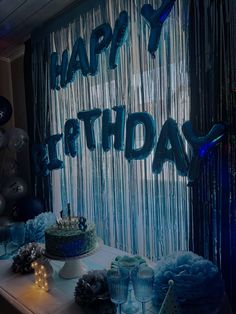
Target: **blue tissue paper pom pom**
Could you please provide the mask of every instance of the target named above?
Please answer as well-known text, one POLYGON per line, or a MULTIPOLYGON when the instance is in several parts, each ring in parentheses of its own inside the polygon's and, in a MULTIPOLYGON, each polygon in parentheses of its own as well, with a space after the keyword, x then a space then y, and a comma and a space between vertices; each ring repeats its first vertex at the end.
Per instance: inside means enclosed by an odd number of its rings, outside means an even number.
POLYGON ((44 233, 46 228, 55 223, 56 219, 54 214, 50 212, 45 212, 47 213, 42 213, 33 219, 28 220, 25 225, 25 239, 26 243, 33 242, 45 243, 45 238, 44 233))
POLYGON ((168 256, 158 261, 155 272, 154 292, 153 303, 155 306, 160 307, 164 299, 168 289, 168 282, 171 278, 175 284, 174 290, 177 300, 181 307, 183 314, 214 314, 220 307, 224 297, 224 285, 217 267, 210 261, 191 252, 181 251, 168 256))

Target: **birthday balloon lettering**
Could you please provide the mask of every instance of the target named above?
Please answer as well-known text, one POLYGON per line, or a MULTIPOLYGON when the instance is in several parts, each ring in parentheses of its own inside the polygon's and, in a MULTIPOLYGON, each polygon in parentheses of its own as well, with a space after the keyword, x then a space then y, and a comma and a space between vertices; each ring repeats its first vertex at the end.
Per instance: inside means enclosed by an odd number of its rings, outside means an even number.
MULTIPOLYGON (((96 143, 94 125, 95 121, 102 115, 102 145, 104 152, 108 152, 112 146, 112 135, 114 139, 113 144, 115 149, 120 151, 125 150, 125 156, 128 161, 144 159, 148 157, 152 150, 155 144, 156 126, 153 118, 148 112, 138 112, 129 114, 125 122, 125 106, 117 106, 113 108, 116 117, 112 120, 112 110, 106 109, 102 110, 98 108, 90 110, 78 112, 78 119, 83 121, 88 150, 94 150, 99 143, 96 143), (136 144, 140 139, 136 136, 138 124, 143 130, 143 137, 141 147, 136 148, 136 144), (126 138, 124 138, 124 133, 126 123, 126 138)), ((199 137, 194 133, 190 121, 185 122, 182 127, 183 133, 192 150, 192 157, 190 161, 185 150, 183 139, 180 134, 176 121, 170 118, 164 123, 160 133, 155 150, 152 166, 152 170, 154 174, 159 174, 162 170, 164 162, 170 162, 174 163, 179 174, 183 176, 188 176, 190 183, 197 179, 200 169, 200 165, 207 153, 221 141, 225 131, 225 126, 221 122, 214 125, 207 135, 199 137)), ((62 140, 63 133, 50 136, 47 140, 45 144, 37 144, 33 147, 32 156, 35 174, 45 176, 49 174, 49 170, 64 168, 63 162, 58 159, 57 147, 57 143, 62 140)), ((65 124, 65 154, 73 157, 77 156, 77 144, 80 134, 80 122, 76 119, 68 119, 65 124)))

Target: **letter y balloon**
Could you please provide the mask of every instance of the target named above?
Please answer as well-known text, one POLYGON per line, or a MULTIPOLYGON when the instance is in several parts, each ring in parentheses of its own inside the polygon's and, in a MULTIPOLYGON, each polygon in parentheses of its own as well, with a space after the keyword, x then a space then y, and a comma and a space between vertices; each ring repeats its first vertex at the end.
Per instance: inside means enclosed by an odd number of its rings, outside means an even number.
POLYGON ((188 121, 183 124, 182 129, 184 135, 187 141, 191 148, 192 152, 192 157, 189 168, 188 174, 188 178, 190 182, 194 182, 198 178, 202 162, 210 150, 216 146, 222 139, 225 132, 225 124, 221 123, 216 123, 211 129, 205 136, 198 136, 194 133, 192 125, 190 121, 188 121))

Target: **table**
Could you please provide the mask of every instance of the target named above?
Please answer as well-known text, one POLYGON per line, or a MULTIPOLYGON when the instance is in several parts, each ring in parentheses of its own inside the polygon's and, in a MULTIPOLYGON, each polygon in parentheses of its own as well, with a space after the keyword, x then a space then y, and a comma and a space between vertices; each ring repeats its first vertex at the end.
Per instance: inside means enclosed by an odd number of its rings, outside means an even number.
MULTIPOLYGON (((51 261, 54 271, 52 286, 49 292, 42 291, 38 287, 34 285, 34 274, 22 275, 13 273, 10 269, 12 262, 11 260, 0 260, 0 297, 7 301, 5 305, 6 309, 4 311, 2 304, 0 310, 1 314, 13 314, 17 313, 30 314, 84 314, 84 312, 74 301, 74 290, 78 279, 63 279, 57 275, 64 262, 56 261, 51 261)), ((103 245, 100 250, 93 255, 83 259, 83 263, 90 269, 100 269, 109 268, 112 260, 118 255, 122 256, 127 254, 126 252, 103 245)), ((147 314, 153 314, 158 312, 151 304, 147 304, 147 314)), ((151 267, 155 264, 151 263, 151 267)))

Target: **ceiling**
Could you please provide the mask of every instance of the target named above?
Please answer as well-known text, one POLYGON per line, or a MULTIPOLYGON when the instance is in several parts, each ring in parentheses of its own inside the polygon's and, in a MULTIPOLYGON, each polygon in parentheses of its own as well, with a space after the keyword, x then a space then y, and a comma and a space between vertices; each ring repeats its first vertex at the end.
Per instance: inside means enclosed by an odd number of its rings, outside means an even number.
POLYGON ((59 14, 71 5, 81 0, 11 0, 0 0, 0 57, 3 58, 14 59, 18 55, 23 52, 24 43, 29 37, 31 32, 36 28, 41 26, 47 21, 53 17, 59 14))

